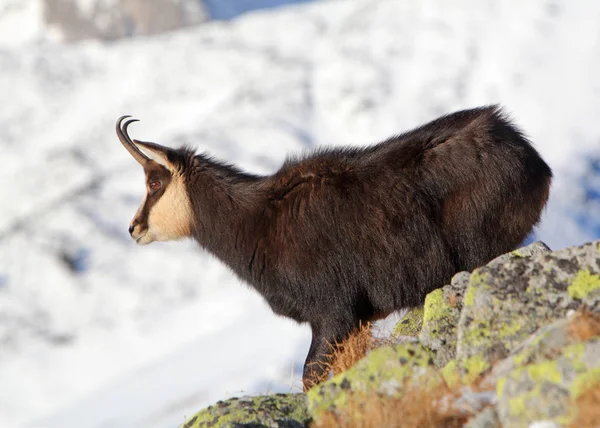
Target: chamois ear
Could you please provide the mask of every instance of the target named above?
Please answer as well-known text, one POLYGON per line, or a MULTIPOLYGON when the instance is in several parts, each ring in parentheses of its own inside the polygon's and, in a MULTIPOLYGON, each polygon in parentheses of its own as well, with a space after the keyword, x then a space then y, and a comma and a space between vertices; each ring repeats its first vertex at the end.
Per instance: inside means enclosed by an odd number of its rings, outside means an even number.
MULTIPOLYGON (((173 149, 154 143, 150 142, 145 142, 138 140, 134 139, 133 143, 140 148, 143 152, 147 153, 152 160, 164 166, 171 171, 175 170, 176 166, 169 159, 169 153, 174 152, 173 149)), ((171 160, 175 157, 171 156, 171 160)))

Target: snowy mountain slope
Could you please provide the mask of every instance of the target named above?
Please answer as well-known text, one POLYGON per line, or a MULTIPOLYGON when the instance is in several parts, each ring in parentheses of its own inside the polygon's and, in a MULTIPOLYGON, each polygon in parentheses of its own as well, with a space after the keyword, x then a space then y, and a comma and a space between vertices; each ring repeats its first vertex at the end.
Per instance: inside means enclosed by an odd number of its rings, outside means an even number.
POLYGON ((249 15, 230 23, 215 23, 162 36, 104 44, 93 42, 0 50, 0 148, 4 167, 0 171, 0 358, 0 426, 79 426, 82 417, 90 427, 175 426, 198 407, 233 394, 296 389, 310 334, 307 329, 273 315, 257 294, 240 284, 225 267, 190 242, 134 246, 126 229, 143 195, 143 173, 114 136, 114 121, 122 114, 133 114, 143 121, 130 127, 135 137, 172 145, 189 143, 256 173, 273 172, 286 156, 322 144, 367 144, 403 131, 446 112, 477 105, 500 102, 505 105, 555 170, 556 179, 547 211, 537 236, 555 248, 591 240, 599 232, 586 222, 594 205, 593 157, 600 157, 600 77, 600 5, 591 1, 524 1, 519 8, 488 2, 430 0, 421 2, 350 0, 314 4, 249 15))

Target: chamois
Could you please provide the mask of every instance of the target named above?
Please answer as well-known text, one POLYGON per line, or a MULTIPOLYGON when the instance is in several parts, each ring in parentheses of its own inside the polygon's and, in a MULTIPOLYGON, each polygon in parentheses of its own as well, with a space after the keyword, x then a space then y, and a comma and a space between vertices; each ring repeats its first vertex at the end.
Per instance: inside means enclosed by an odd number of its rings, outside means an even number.
POLYGON ((446 115, 413 130, 367 147, 323 148, 300 158, 288 158, 276 173, 266 176, 253 175, 186 148, 174 149, 129 138, 127 128, 135 120, 123 115, 117 122, 116 132, 123 145, 145 170, 147 193, 130 226, 129 232, 138 244, 191 237, 231 268, 236 275, 256 289, 266 300, 274 312, 311 326, 312 340, 302 375, 305 390, 324 379, 331 343, 343 341, 360 323, 380 319, 399 309, 421 305, 427 293, 447 283, 456 271, 470 270, 520 245, 538 222, 549 193, 552 171, 520 131, 512 124, 498 106, 487 106, 446 115))

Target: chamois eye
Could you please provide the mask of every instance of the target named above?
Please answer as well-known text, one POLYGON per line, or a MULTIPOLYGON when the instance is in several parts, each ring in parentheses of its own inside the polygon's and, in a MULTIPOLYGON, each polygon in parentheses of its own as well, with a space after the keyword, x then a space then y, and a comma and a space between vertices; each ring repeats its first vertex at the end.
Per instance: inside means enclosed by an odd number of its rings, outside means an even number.
POLYGON ((154 191, 158 190, 161 187, 161 183, 158 181, 154 181, 149 184, 150 189, 154 191))

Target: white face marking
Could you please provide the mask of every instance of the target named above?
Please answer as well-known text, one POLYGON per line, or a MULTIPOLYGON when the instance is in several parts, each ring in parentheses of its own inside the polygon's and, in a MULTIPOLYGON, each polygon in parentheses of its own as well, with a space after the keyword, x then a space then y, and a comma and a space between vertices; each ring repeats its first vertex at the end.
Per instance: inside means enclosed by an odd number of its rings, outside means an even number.
POLYGON ((154 202, 150 209, 147 220, 142 218, 145 206, 148 199, 148 194, 146 195, 134 217, 134 223, 137 223, 132 232, 132 237, 140 245, 145 245, 155 241, 166 241, 175 240, 191 236, 191 227, 193 219, 191 204, 187 191, 184 179, 180 174, 173 173, 172 177, 160 198, 154 202), (147 223, 147 228, 142 227, 147 223))
POLYGON ((154 241, 166 241, 179 239, 191 236, 191 226, 193 219, 191 204, 183 177, 179 175, 174 174, 164 193, 152 207, 149 214, 148 223, 148 233, 150 241, 142 243, 148 243, 154 241))

